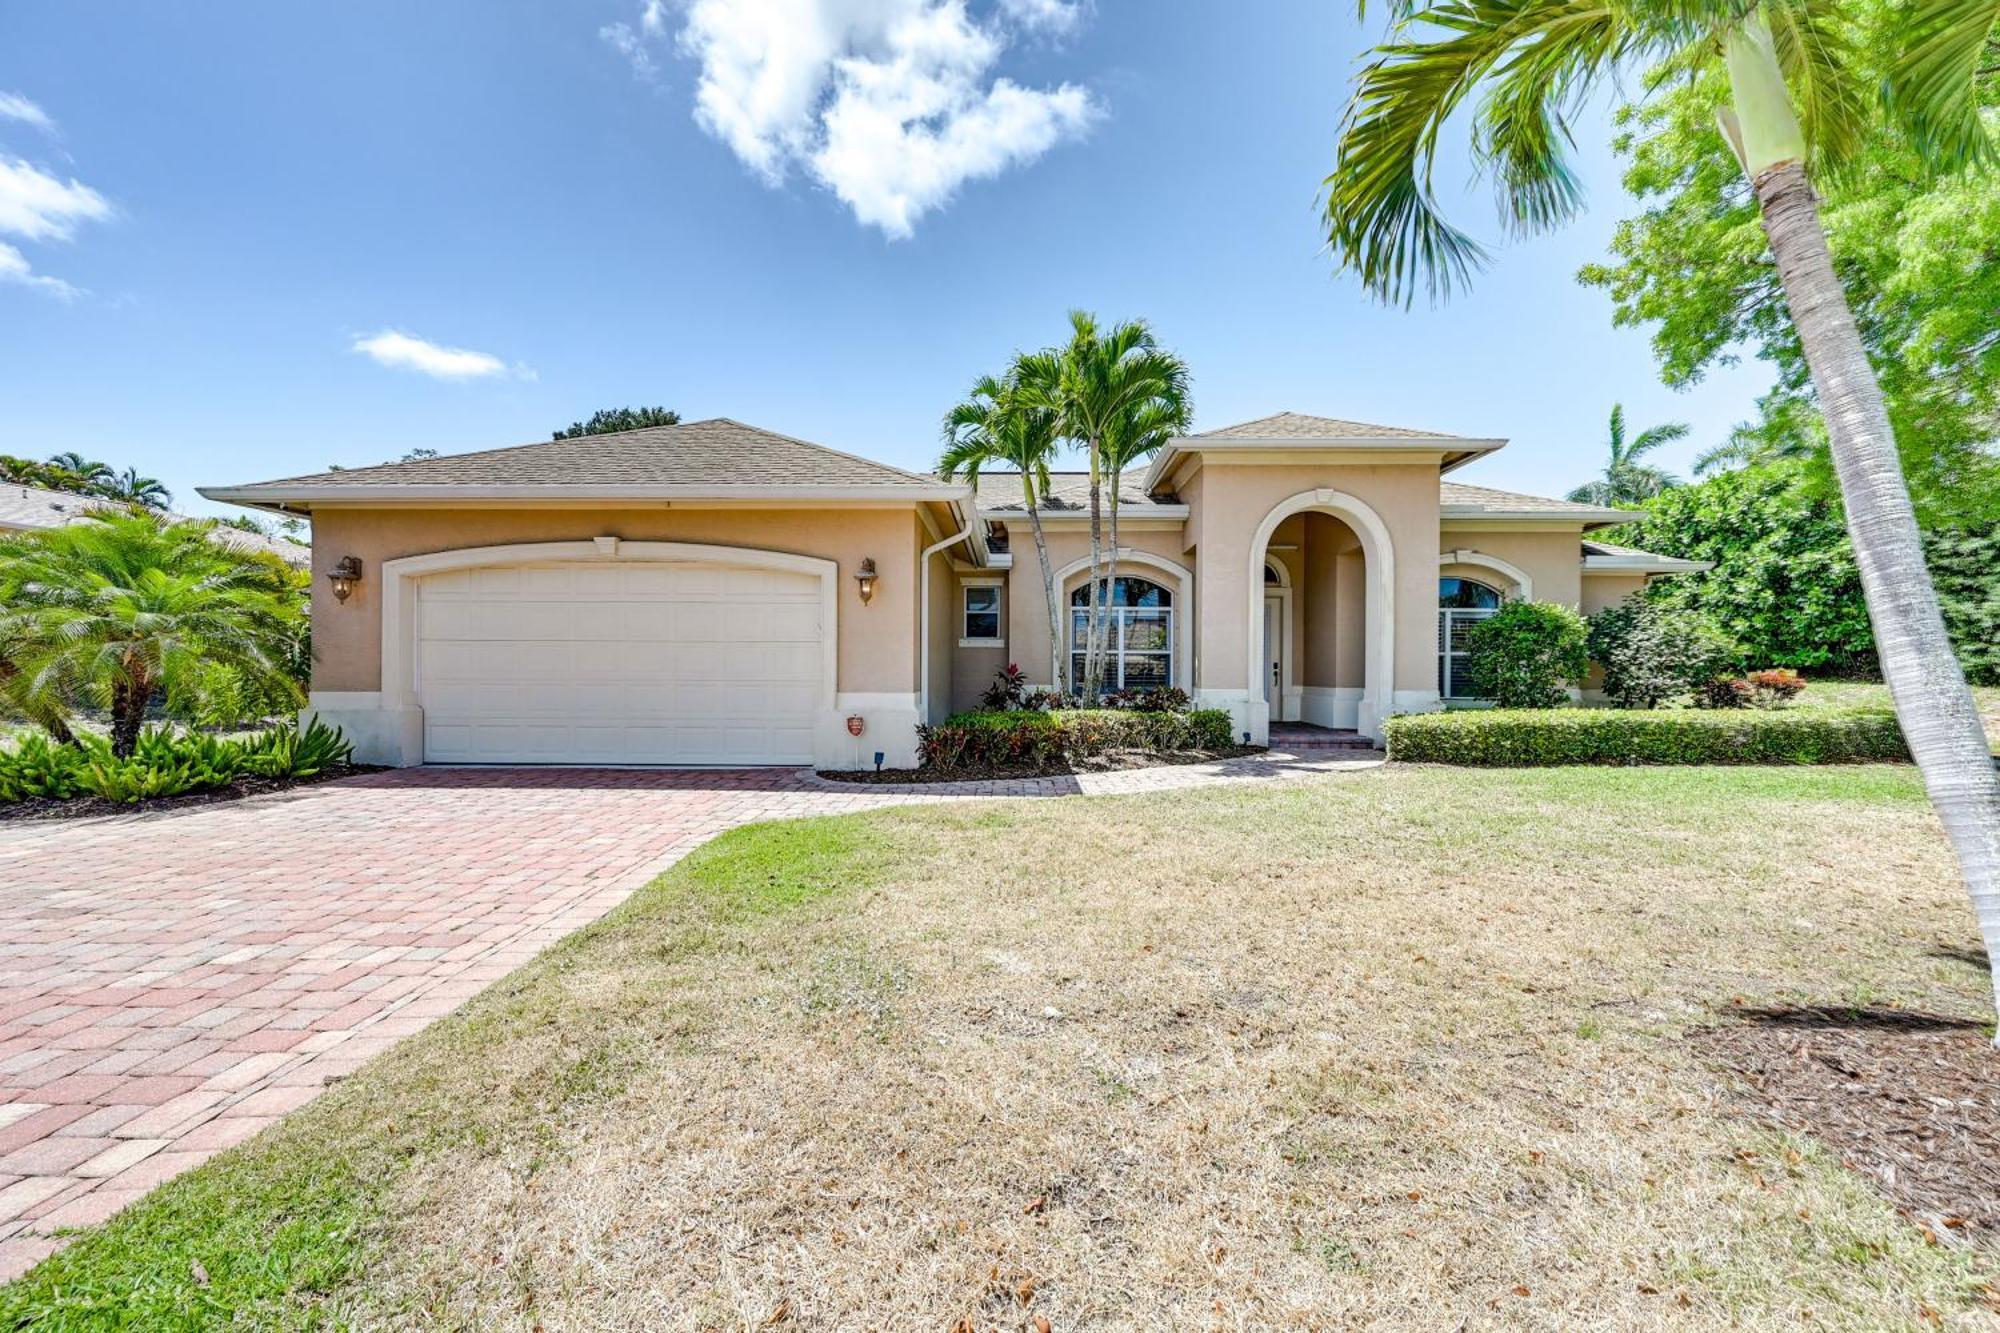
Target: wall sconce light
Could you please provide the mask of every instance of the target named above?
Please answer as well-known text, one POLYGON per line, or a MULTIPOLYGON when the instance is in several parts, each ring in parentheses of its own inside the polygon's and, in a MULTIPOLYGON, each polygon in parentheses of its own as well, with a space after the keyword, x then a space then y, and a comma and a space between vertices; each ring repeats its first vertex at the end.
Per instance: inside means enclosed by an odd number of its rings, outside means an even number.
POLYGON ((860 562, 855 574, 859 587, 860 601, 866 606, 872 599, 878 572, 872 557, 866 557, 860 562))
POLYGON ((349 555, 341 558, 328 573, 336 601, 345 603, 362 577, 363 567, 359 558, 349 555))

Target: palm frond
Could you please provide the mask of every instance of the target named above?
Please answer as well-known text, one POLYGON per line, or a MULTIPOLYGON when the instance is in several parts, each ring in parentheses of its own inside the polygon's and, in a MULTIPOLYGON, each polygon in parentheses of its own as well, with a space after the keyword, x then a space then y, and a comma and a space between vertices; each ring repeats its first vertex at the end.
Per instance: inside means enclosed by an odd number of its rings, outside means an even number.
POLYGON ((1625 451, 1624 458, 1629 462, 1669 443, 1685 438, 1690 430, 1686 423, 1673 422, 1654 426, 1640 433, 1625 451))
POLYGON ((1932 166, 1943 169, 1994 162, 2000 154, 1980 114, 1979 79, 1982 63, 1996 63, 1996 24, 2000 24, 2000 0, 1912 0, 1900 17, 1899 55, 1885 81, 1888 106, 1908 130, 1914 144, 1932 166))
POLYGON ((1790 91, 1816 173, 1835 171, 1861 147, 1869 130, 1870 106, 1843 17, 1821 0, 1766 0, 1763 8, 1781 70, 1790 91))

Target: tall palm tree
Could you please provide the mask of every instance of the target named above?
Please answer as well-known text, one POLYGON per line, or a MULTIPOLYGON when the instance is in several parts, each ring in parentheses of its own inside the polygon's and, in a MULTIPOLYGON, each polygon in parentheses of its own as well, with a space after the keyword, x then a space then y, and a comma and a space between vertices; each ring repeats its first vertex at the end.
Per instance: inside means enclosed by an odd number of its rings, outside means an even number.
POLYGON ((989 466, 1008 466, 1020 474, 1023 500, 1036 548, 1049 617, 1050 689, 1063 690, 1061 616, 1040 510, 1049 492, 1050 466, 1060 445, 1055 411, 1035 405, 1022 392, 1023 380, 1047 379, 1056 372, 1047 353, 1019 356, 1003 380, 987 375, 976 382, 965 401, 953 407, 944 419, 945 448, 938 469, 948 479, 963 479, 976 487, 981 470, 989 466))
POLYGON ((1996 0, 1914 0, 1889 10, 1887 39, 1899 56, 1879 100, 1856 74, 1848 36, 1853 10, 1833 0, 1391 0, 1391 33, 1366 64, 1339 132, 1334 170, 1324 184, 1331 251, 1379 299, 1408 302, 1420 283, 1437 299, 1462 286, 1487 257, 1479 243, 1443 218, 1430 183, 1446 123, 1469 124, 1476 161, 1495 172, 1505 215, 1518 231, 1545 230, 1578 212, 1583 197, 1568 160, 1568 117, 1623 68, 1647 60, 1683 76, 1715 71, 1727 92, 1717 122, 1750 183, 1825 422, 1881 663, 1906 737, 1960 865, 1984 937, 2000 1007, 2000 780, 1929 578, 1889 416, 1825 239, 1812 175, 1837 169, 1880 109, 1935 170, 1956 170, 1997 157, 1976 96, 2000 15, 1996 0))
POLYGON ((280 561, 231 549, 210 539, 213 523, 171 521, 135 510, 97 513, 59 528, 0 537, 0 635, 11 669, 5 683, 6 697, 34 702, 30 717, 96 703, 110 709, 113 753, 128 757, 138 739, 149 703, 158 692, 186 704, 215 689, 249 690, 295 707, 304 701, 289 666, 301 617, 295 581, 280 561))
POLYGON ((1651 427, 1628 441, 1622 404, 1614 404, 1609 417, 1609 456, 1602 477, 1569 491, 1567 499, 1575 502, 1603 506, 1638 504, 1679 483, 1672 475, 1657 467, 1639 462, 1645 455, 1666 444, 1685 437, 1689 429, 1685 423, 1668 423, 1651 427))
POLYGON ((1134 421, 1151 406, 1173 407, 1185 421, 1188 386, 1187 366, 1177 357, 1161 350, 1144 320, 1125 321, 1102 331, 1094 314, 1074 309, 1070 314, 1072 337, 1058 352, 1058 373, 1052 382, 1040 377, 1023 378, 1023 392, 1037 405, 1055 410, 1061 434, 1083 446, 1087 457, 1090 546, 1090 567, 1083 690, 1086 699, 1096 699, 1102 689, 1108 585, 1105 580, 1103 509, 1107 441, 1134 434, 1134 421))
POLYGON ((1121 490, 1124 473, 1157 452, 1170 439, 1185 432, 1192 423, 1192 406, 1187 393, 1187 374, 1183 366, 1176 389, 1144 404, 1119 422, 1106 437, 1103 445, 1110 503, 1108 531, 1109 545, 1106 586, 1115 595, 1119 574, 1121 490))
POLYGON ((95 488, 113 479, 114 471, 108 464, 87 458, 74 450, 51 455, 47 461, 48 466, 74 479, 78 489, 95 488))
POLYGON ((129 465, 122 473, 110 475, 99 483, 98 491, 106 497, 152 509, 165 510, 172 502, 171 492, 157 479, 141 475, 129 465))

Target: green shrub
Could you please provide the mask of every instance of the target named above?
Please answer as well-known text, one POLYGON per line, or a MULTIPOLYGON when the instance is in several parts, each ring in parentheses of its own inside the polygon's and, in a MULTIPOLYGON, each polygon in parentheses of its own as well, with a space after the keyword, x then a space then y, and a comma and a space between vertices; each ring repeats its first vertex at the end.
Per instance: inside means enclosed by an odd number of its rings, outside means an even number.
POLYGON ((1232 744, 1229 713, 1214 709, 1183 712, 1144 712, 1120 709, 1050 711, 986 711, 957 714, 939 725, 919 727, 919 767, 934 772, 1021 768, 1055 769, 1079 759, 1115 751, 1174 753, 1222 749, 1232 744))
POLYGON ((1634 593, 1618 604, 1601 610, 1589 620, 1588 654, 1604 668, 1604 693, 1625 708, 1654 708, 1688 693, 1702 691, 1710 681, 1738 667, 1742 650, 1705 611, 1672 607, 1648 599, 1644 593, 1634 593))
POLYGON ((139 733, 131 757, 119 759, 105 737, 81 733, 75 745, 59 745, 38 734, 28 736, 11 749, 0 749, 0 805, 34 798, 64 800, 89 794, 123 804, 227 786, 241 777, 313 777, 351 761, 352 746, 337 729, 315 720, 305 728, 278 727, 244 739, 225 739, 202 733, 185 734, 157 727, 139 733))
POLYGON ((1568 687, 1581 682, 1588 669, 1587 626, 1574 610, 1552 602, 1510 602, 1489 618, 1475 623, 1469 631, 1469 671, 1474 695, 1508 708, 1554 708, 1569 702, 1568 687))
POLYGON ((1908 752, 1894 715, 1881 710, 1761 711, 1563 709, 1559 710, 1470 710, 1396 716, 1385 725, 1390 760, 1488 767, 1596 764, 1619 765, 1680 764, 1822 764, 1908 760, 1908 752))

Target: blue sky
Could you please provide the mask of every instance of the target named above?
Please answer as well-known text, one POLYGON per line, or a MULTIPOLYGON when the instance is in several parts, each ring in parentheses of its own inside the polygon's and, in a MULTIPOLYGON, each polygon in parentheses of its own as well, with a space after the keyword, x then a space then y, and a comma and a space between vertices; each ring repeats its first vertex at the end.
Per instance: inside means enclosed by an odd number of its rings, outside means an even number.
MULTIPOLYGON (((1200 427, 1291 409, 1513 440, 1509 450, 1460 474, 1464 480, 1555 494, 1592 472, 1613 400, 1639 425, 1679 418, 1695 427, 1676 467, 1745 416, 1764 379, 1754 364, 1679 394, 1659 386, 1642 331, 1612 329, 1608 300, 1572 280, 1626 211, 1602 118, 1579 131, 1593 211, 1555 237, 1507 246, 1471 296, 1439 310, 1381 309, 1330 268, 1316 229, 1315 196, 1364 32, 1347 4, 1215 4, 977 0, 963 13, 945 0, 465 0, 305 2, 12 0, 0 12, 0 451, 37 456, 72 448, 167 480, 184 508, 212 512, 192 488, 390 459, 415 446, 451 451, 526 442, 602 406, 664 403, 691 418, 724 414, 914 468, 930 462, 940 415, 977 374, 1060 336, 1068 307, 1146 318, 1191 363, 1200 427)), ((1491 237, 1493 204, 1473 191, 1460 215, 1491 237)))

